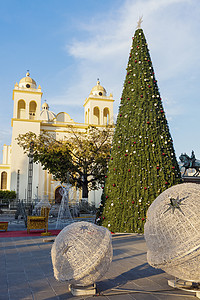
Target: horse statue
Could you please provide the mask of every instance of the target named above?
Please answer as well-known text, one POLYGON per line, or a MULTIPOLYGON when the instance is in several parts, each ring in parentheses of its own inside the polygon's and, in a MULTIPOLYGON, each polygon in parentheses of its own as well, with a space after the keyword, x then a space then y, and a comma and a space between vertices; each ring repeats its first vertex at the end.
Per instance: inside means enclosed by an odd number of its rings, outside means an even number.
POLYGON ((182 169, 184 166, 185 170, 183 174, 183 176, 185 175, 186 171, 190 168, 195 169, 196 172, 195 172, 193 176, 198 176, 200 172, 200 160, 197 160, 195 156, 194 152, 193 150, 190 158, 185 152, 184 154, 182 153, 179 158, 183 164, 181 167, 182 169))

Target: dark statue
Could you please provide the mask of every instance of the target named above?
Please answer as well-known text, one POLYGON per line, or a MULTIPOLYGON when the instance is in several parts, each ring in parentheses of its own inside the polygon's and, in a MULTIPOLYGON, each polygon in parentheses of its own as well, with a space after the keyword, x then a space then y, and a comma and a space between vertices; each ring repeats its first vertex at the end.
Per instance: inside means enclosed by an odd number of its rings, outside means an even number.
POLYGON ((181 167, 182 169, 184 166, 185 170, 183 174, 183 176, 185 175, 186 171, 190 168, 196 169, 194 170, 196 171, 193 176, 198 176, 200 172, 200 160, 197 160, 195 156, 194 152, 192 149, 191 157, 189 157, 186 153, 184 154, 182 153, 179 158, 183 164, 181 167))

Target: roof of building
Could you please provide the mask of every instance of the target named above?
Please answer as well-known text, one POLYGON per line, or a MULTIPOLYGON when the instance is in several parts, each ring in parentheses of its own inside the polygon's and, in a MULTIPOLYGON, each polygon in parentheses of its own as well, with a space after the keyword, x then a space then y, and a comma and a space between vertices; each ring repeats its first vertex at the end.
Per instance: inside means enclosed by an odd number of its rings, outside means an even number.
POLYGON ((90 93, 90 95, 107 96, 106 95, 106 91, 104 87, 100 85, 100 82, 98 78, 97 82, 97 85, 93 87, 90 93))
POLYGON ((45 101, 42 106, 42 111, 40 113, 40 120, 47 121, 48 121, 48 122, 53 120, 56 116, 57 115, 53 112, 49 110, 49 106, 45 101))
POLYGON ((38 87, 36 85, 36 84, 35 80, 30 77, 30 73, 28 71, 26 74, 26 77, 24 77, 20 80, 19 85, 19 87, 34 88, 38 87))

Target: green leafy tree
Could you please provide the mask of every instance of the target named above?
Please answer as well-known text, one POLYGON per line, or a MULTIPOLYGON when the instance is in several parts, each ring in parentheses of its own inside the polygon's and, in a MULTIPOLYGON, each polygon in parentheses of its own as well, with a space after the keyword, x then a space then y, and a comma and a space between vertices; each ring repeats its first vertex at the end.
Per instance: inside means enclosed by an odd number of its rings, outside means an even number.
POLYGON ((157 196, 162 192, 173 185, 180 183, 181 179, 179 168, 176 158, 172 140, 162 103, 149 52, 143 30, 139 28, 134 35, 127 68, 127 72, 124 84, 118 116, 112 145, 110 161, 109 161, 104 190, 105 194, 105 205, 102 201, 98 215, 98 223, 108 228, 113 232, 143 232, 147 209, 157 196))
POLYGON ((30 149, 30 145, 32 145, 33 158, 34 162, 39 163, 53 175, 56 180, 61 181, 61 183, 70 183, 74 186, 82 188, 82 198, 88 198, 88 191, 98 189, 104 182, 111 145, 111 139, 113 135, 113 128, 109 126, 99 129, 97 127, 89 126, 85 132, 80 132, 74 131, 73 127, 71 127, 71 133, 69 137, 64 140, 58 140, 52 135, 45 132, 37 136, 35 133, 31 132, 24 134, 20 134, 17 139, 20 146, 23 147, 25 153, 29 154, 30 149))

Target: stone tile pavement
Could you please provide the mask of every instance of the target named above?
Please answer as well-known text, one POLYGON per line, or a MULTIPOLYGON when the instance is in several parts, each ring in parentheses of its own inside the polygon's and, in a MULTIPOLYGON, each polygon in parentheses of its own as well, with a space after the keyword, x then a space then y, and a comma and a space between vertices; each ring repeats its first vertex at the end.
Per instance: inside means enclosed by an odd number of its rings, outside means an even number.
POLYGON ((146 245, 143 235, 132 234, 117 234, 113 235, 113 244, 114 252, 113 261, 109 270, 101 280, 97 284, 98 294, 93 297, 89 296, 83 297, 74 297, 68 290, 68 284, 59 282, 54 279, 50 253, 53 242, 44 242, 44 237, 8 238, 1 238, 1 231, 0 233, 0 300, 41 300, 46 299, 50 300, 79 299, 117 300, 183 300, 197 299, 194 294, 174 289, 168 286, 167 279, 174 279, 169 275, 160 270, 154 269, 148 265, 146 258, 146 245))

